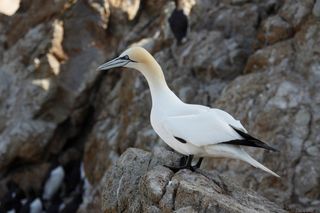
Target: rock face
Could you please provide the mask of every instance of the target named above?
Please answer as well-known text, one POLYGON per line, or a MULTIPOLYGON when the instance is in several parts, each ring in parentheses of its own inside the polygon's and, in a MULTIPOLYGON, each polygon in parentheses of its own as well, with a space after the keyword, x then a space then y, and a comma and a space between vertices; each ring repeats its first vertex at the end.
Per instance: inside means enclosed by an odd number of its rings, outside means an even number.
MULTIPOLYGON (((210 193, 244 209, 256 202, 261 208, 272 209, 267 203, 249 198, 247 206, 237 194, 229 194, 223 191, 233 187, 247 195, 255 192, 289 211, 314 211, 320 209, 320 156, 320 43, 319 0, 271 0, 259 1, 237 0, 178 0, 178 4, 188 15, 189 27, 185 42, 180 45, 176 44, 167 20, 175 6, 173 1, 105 0, 57 0, 54 5, 51 0, 23 0, 15 14, 9 17, 0 13, 0 203, 0 211, 6 212, 15 208, 16 212, 26 208, 33 202, 37 203, 41 200, 44 211, 62 211, 97 212, 101 207, 102 188, 106 187, 106 178, 110 170, 114 175, 123 174, 113 169, 121 168, 118 158, 130 147, 143 149, 152 153, 143 153, 155 162, 139 174, 134 167, 135 175, 129 177, 137 181, 132 190, 139 194, 140 201, 127 195, 119 200, 121 208, 128 208, 129 203, 146 211, 172 210, 192 212, 208 208, 230 208, 211 196, 201 187, 203 182, 210 183, 210 193), (134 44, 142 45, 153 54, 162 67, 169 86, 183 101, 224 109, 242 122, 249 132, 280 150, 280 153, 267 153, 258 149, 247 150, 260 162, 281 175, 281 179, 276 180, 267 174, 241 162, 224 159, 204 160, 202 174, 183 172, 174 174, 162 167, 160 161, 152 156, 165 146, 150 127, 149 116, 151 105, 150 93, 145 80, 137 72, 118 69, 108 73, 98 73, 95 67, 134 44), (48 200, 43 199, 44 187, 52 171, 59 166, 63 169, 65 176, 56 193, 48 200), (188 206, 190 202, 197 194, 206 198, 204 202, 188 206), (229 179, 220 187, 219 176, 210 171, 216 171, 229 179), (179 183, 179 186, 165 186, 168 181, 179 183), (201 190, 197 191, 192 184, 193 178, 201 190), (175 194, 180 191, 189 195, 175 194)), ((103 208, 117 209, 112 199, 108 208, 105 195, 103 208)), ((109 182, 111 188, 119 182, 109 182)))
POLYGON ((213 172, 206 172, 198 169, 195 173, 188 170, 181 170, 175 174, 169 169, 161 165, 172 159, 176 154, 164 149, 154 154, 138 149, 134 149, 130 148, 124 153, 106 174, 103 181, 105 182, 102 201, 102 208, 104 212, 203 212, 286 212, 278 206, 250 190, 245 190, 233 183, 226 177, 221 176, 213 172))

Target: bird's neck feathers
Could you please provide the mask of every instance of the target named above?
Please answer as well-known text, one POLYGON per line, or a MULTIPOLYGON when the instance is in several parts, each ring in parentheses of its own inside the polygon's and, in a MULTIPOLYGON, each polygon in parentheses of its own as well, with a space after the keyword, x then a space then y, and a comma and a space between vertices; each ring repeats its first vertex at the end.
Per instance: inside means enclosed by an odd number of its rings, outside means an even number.
POLYGON ((134 67, 138 70, 143 74, 147 81, 152 92, 153 91, 162 90, 167 88, 167 86, 163 72, 160 66, 154 58, 149 54, 145 54, 143 58, 143 60, 139 60, 139 64, 138 62, 134 67))
POLYGON ((141 72, 147 80, 149 87, 151 91, 152 101, 153 105, 155 105, 155 101, 160 102, 171 101, 169 100, 173 98, 175 99, 177 98, 169 88, 167 85, 163 72, 160 66, 157 62, 150 54, 146 54, 142 63, 137 63, 135 68, 141 72))

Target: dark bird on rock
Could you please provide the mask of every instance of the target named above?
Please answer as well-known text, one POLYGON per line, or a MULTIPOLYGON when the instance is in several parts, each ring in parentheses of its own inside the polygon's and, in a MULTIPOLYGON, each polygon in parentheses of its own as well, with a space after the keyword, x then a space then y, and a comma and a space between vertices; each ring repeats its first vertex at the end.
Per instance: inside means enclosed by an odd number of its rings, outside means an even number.
POLYGON ((177 7, 177 3, 176 2, 176 7, 173 11, 168 20, 171 30, 173 33, 177 41, 178 45, 180 45, 182 41, 182 39, 186 36, 188 28, 188 18, 184 12, 184 10, 177 7))

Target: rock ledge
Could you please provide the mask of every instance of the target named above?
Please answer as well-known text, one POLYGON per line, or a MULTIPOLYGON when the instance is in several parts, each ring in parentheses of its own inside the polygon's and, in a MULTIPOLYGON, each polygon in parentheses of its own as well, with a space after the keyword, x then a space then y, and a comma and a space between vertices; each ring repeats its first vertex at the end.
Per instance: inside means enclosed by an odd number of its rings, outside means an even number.
POLYGON ((234 183, 229 179, 213 172, 201 170, 194 172, 187 170, 182 170, 176 173, 163 166, 164 162, 178 162, 179 156, 174 153, 164 149, 159 150, 154 153, 147 152, 139 149, 131 148, 124 152, 117 162, 106 174, 104 178, 104 185, 102 203, 103 212, 207 212, 285 212, 280 207, 254 192, 243 188, 234 183))

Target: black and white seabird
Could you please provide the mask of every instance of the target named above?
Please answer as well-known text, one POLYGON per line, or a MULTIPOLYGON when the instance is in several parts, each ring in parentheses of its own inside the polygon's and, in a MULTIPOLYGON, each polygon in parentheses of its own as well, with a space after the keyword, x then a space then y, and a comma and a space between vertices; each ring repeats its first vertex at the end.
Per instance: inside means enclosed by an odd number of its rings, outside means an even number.
POLYGON ((151 118, 151 124, 156 133, 161 137, 163 141, 176 151, 188 157, 186 164, 176 169, 188 168, 192 170, 199 167, 203 157, 224 157, 242 160, 275 176, 280 177, 278 175, 251 157, 242 147, 249 146, 275 151, 275 149, 254 137, 250 136, 239 120, 234 119, 231 115, 224 111, 216 108, 210 108, 205 106, 185 103, 180 100, 169 88, 166 82, 162 69, 155 59, 144 49, 140 47, 132 47, 125 51, 118 57, 98 67, 98 70, 106 70, 117 67, 124 67, 136 69, 142 73, 147 80, 151 93, 152 101, 151 118), (190 165, 194 156, 200 157, 199 162, 194 166, 190 165))

